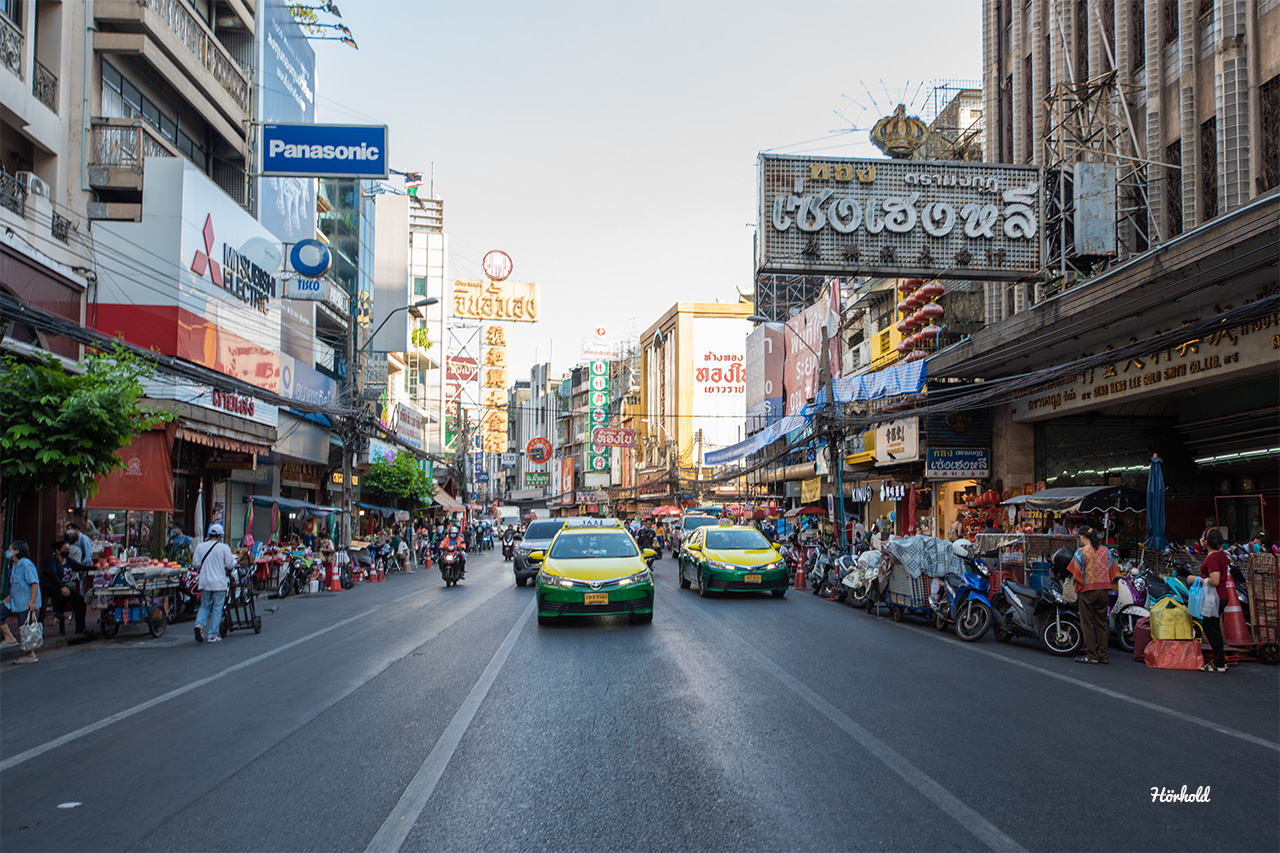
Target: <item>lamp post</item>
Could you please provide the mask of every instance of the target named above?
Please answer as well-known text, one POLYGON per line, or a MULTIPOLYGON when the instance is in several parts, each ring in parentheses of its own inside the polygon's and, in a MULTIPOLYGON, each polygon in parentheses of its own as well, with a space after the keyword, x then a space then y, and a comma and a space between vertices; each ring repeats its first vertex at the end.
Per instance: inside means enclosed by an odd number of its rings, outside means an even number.
MULTIPOLYGON (((358 439, 360 432, 360 417, 352 416, 344 433, 343 452, 342 509, 343 541, 349 543, 351 536, 352 481, 353 473, 353 446, 358 439)), ((438 303, 439 299, 435 297, 430 297, 414 303, 392 309, 369 337, 362 346, 352 349, 348 362, 348 379, 346 385, 349 393, 355 390, 360 358, 392 316, 401 311, 417 311, 438 303)), ((354 337, 354 318, 351 318, 351 335, 348 340, 350 345, 354 337)), ((364 402, 360 400, 360 415, 364 414, 364 402)))
MULTIPOLYGON (((827 399, 823 407, 823 414, 832 422, 828 424, 828 451, 834 474, 837 498, 836 507, 837 539, 842 553, 846 546, 844 501, 842 477, 842 447, 843 431, 838 432, 834 429, 835 419, 828 408, 835 403, 833 377, 830 362, 829 332, 828 325, 824 322, 822 326, 821 352, 816 352, 798 334, 794 337, 819 359, 819 382, 825 387, 827 399)), ((746 320, 755 323, 767 323, 772 321, 761 315, 751 315, 746 320)))

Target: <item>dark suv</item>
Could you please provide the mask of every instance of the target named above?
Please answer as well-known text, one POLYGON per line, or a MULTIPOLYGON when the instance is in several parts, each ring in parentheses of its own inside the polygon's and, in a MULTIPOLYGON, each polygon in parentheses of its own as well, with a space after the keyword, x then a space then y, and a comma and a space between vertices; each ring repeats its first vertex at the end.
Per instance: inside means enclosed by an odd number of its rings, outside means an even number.
POLYGON ((535 551, 546 551, 550 546, 552 540, 564 524, 564 519, 539 519, 531 522, 524 533, 523 539, 516 543, 513 564, 517 586, 525 586, 526 582, 537 575, 540 564, 528 561, 528 555, 535 551))

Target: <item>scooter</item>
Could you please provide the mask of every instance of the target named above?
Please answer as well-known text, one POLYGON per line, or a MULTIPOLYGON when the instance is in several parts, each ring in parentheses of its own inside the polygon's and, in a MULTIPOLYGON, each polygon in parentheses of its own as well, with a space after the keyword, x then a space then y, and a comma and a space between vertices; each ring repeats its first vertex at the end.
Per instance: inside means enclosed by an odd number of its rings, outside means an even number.
POLYGON ((828 559, 825 551, 819 548, 814 548, 809 553, 806 565, 806 579, 813 594, 817 596, 826 590, 828 579, 828 559))
POLYGON ((1074 556, 1071 550, 1063 548, 1054 555, 1051 573, 1040 593, 1028 586, 1006 579, 994 604, 995 625, 994 632, 997 640, 1007 642, 1016 636, 1031 637, 1039 639, 1052 654, 1066 656, 1074 654, 1081 647, 1082 637, 1078 612, 1063 596, 1060 578, 1067 577, 1067 567, 1074 556))
POLYGON ((277 592, 277 597, 282 599, 293 593, 302 593, 307 591, 314 566, 317 558, 313 556, 299 556, 290 558, 286 564, 282 567, 277 592))
POLYGON ((462 578, 465 572, 464 555, 457 548, 447 548, 442 551, 439 562, 440 572, 448 588, 457 584, 462 578))
POLYGON ((867 607, 873 593, 873 586, 879 577, 880 551, 864 551, 856 560, 850 570, 841 580, 841 584, 846 590, 846 601, 855 607, 867 607))
POLYGON ((964 561, 968 570, 962 574, 950 573, 935 581, 933 593, 930 597, 930 605, 933 609, 933 623, 936 630, 943 631, 954 622, 956 636, 967 643, 977 641, 985 635, 994 621, 991 602, 988 597, 990 572, 985 563, 973 555, 973 546, 968 540, 958 539, 952 546, 953 552, 964 561))
POLYGON ((492 529, 486 528, 483 533, 480 544, 480 550, 487 551, 494 549, 494 539, 492 529))
POLYGON ((1133 568, 1118 578, 1115 596, 1109 604, 1108 622, 1110 634, 1116 638, 1120 647, 1127 652, 1133 652, 1136 624, 1139 619, 1150 616, 1150 612, 1145 606, 1147 599, 1147 583, 1138 569, 1133 568))
POLYGON ((516 536, 512 533, 505 533, 502 539, 502 554, 505 561, 511 561, 514 555, 516 536))

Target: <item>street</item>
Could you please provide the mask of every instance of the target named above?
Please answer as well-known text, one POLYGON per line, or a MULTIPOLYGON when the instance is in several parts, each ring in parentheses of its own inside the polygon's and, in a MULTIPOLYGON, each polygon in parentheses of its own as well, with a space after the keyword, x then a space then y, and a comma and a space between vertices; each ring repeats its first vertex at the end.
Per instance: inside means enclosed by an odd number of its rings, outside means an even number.
POLYGON ((956 849, 1271 850, 1280 849, 1277 668, 1246 664, 1221 675, 1150 670, 1113 648, 1110 666, 1085 667, 1049 655, 1028 641, 963 643, 908 616, 901 625, 793 590, 784 599, 738 594, 702 599, 678 588, 671 556, 658 563, 654 624, 629 627, 625 618, 578 619, 540 628, 533 617, 533 589, 517 588, 497 551, 473 556, 466 581, 447 590, 434 569, 343 592, 260 602, 264 633, 236 631, 218 646, 197 646, 188 620, 156 640, 133 636, 4 671, 0 679, 0 783, 5 791, 0 840, 3 850, 719 850, 956 849), (1208 788, 1209 802, 1152 802, 1152 788, 1208 788))

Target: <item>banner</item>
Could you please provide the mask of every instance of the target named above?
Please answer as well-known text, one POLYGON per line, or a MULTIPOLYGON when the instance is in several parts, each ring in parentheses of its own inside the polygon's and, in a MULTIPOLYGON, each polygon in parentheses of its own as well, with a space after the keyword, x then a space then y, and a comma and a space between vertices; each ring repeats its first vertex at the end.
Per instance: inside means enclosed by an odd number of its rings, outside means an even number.
POLYGON ((821 478, 814 478, 803 480, 801 486, 801 502, 806 504, 814 502, 819 500, 821 496, 821 478))

